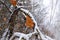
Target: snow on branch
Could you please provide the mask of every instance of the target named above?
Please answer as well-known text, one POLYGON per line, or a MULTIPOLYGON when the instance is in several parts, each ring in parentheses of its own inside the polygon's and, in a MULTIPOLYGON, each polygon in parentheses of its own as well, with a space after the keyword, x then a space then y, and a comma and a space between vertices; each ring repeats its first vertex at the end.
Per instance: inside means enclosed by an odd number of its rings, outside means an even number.
POLYGON ((33 16, 28 10, 21 8, 20 10, 27 14, 31 17, 35 24, 35 27, 34 32, 27 34, 22 33, 18 32, 15 32, 10 39, 11 40, 16 36, 20 37, 19 38, 18 40, 21 40, 23 38, 27 40, 29 40, 30 36, 31 38, 33 34, 38 33, 39 33, 40 39, 45 40, 55 40, 51 38, 50 37, 45 35, 40 31, 38 25, 37 27, 37 22, 35 20, 33 16))

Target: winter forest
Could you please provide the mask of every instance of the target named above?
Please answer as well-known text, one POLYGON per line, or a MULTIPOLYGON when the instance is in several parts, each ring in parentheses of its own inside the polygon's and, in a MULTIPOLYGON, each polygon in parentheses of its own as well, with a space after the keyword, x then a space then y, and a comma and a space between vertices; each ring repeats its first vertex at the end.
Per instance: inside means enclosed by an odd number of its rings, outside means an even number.
POLYGON ((60 40, 60 6, 59 8, 60 4, 60 0, 0 0, 0 40, 60 40))

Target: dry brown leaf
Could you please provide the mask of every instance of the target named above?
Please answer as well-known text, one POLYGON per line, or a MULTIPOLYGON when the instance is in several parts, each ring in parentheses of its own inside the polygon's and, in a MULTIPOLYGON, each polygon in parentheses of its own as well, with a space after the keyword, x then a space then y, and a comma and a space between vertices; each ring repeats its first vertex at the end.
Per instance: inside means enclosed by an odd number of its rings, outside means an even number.
POLYGON ((26 21, 25 26, 29 28, 33 28, 34 27, 34 23, 32 19, 28 16, 26 16, 26 21))
POLYGON ((4 21, 8 20, 5 18, 7 17, 3 18, 4 21))
POLYGON ((3 28, 0 28, 0 32, 2 29, 3 28))
POLYGON ((14 6, 16 6, 17 2, 17 0, 10 0, 10 3, 14 6))

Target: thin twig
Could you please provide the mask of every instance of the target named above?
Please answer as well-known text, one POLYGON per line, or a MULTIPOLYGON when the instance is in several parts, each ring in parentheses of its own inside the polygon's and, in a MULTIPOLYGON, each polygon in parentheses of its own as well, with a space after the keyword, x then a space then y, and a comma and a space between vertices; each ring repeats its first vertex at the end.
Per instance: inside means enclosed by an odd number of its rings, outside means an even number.
POLYGON ((5 3, 4 4, 1 0, 0 2, 4 5, 5 5, 5 6, 10 13, 12 13, 5 3))

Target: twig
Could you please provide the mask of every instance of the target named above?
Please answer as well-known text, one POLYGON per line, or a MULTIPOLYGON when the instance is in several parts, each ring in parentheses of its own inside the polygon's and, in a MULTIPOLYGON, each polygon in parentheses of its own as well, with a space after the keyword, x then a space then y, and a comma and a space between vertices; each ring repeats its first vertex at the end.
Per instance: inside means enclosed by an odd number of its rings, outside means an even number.
POLYGON ((11 14, 12 13, 5 3, 4 4, 1 0, 0 2, 4 5, 5 5, 5 6, 8 10, 11 14))

